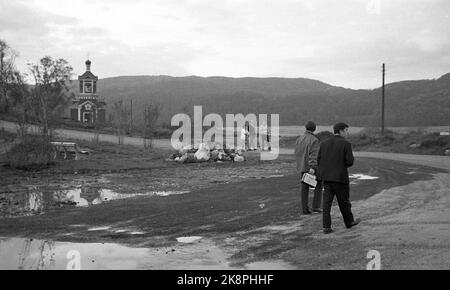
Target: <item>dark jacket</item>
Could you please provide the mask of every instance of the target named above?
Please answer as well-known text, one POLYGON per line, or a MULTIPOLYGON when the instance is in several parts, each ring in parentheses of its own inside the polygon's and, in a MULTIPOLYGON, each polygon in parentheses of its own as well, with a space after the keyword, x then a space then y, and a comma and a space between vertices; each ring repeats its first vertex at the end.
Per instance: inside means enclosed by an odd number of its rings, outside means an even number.
POLYGON ((296 141, 295 148, 295 153, 297 164, 297 169, 298 173, 302 173, 307 172, 312 168, 317 171, 317 157, 319 149, 319 141, 317 137, 313 133, 306 131, 304 135, 300 136, 296 141))
POLYGON ((349 184, 349 177, 347 168, 352 166, 354 162, 354 158, 351 144, 344 138, 338 135, 336 135, 331 138, 321 143, 318 155, 318 167, 319 165, 318 174, 320 180, 325 181, 349 184))

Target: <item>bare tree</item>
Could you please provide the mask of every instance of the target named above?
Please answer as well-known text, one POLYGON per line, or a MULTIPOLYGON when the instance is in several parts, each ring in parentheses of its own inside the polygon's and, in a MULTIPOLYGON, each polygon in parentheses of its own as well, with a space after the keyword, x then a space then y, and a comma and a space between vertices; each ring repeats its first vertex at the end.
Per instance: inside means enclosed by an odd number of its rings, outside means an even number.
POLYGON ((0 113, 9 111, 9 106, 8 93, 10 89, 11 85, 14 81, 14 75, 16 71, 15 68, 14 63, 17 53, 4 41, 0 39, 0 113))
POLYGON ((160 116, 161 109, 161 105, 153 103, 149 103, 144 106, 143 113, 143 136, 144 148, 152 147, 152 142, 155 135, 156 127, 157 129, 157 122, 160 116))
POLYGON ((117 131, 118 141, 119 144, 123 144, 123 140, 127 126, 129 125, 130 114, 130 110, 124 105, 122 100, 115 102, 112 107, 114 115, 113 116, 113 123, 116 128, 117 131))
POLYGON ((9 95, 10 98, 11 112, 18 124, 19 128, 19 135, 22 140, 26 137, 28 130, 29 125, 35 118, 35 99, 33 98, 28 85, 24 81, 22 76, 19 72, 15 72, 14 83, 11 87, 9 95))
POLYGON ((73 70, 66 60, 62 59, 53 60, 51 57, 47 56, 40 60, 38 64, 29 64, 29 68, 34 81, 34 86, 32 89, 32 94, 36 101, 37 119, 42 127, 42 134, 48 137, 57 118, 64 107, 66 106, 73 94, 69 94, 69 88, 70 78, 73 70))

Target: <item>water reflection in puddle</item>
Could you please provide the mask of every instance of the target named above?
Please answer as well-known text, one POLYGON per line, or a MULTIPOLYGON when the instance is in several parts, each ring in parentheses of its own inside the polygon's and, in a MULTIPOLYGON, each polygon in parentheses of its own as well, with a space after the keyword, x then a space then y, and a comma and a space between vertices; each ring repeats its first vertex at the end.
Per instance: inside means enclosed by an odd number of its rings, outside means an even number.
POLYGON ((152 192, 152 195, 160 196, 164 196, 177 195, 189 193, 189 191, 159 191, 155 192, 152 192))
POLYGON ((348 177, 351 179, 350 183, 351 185, 355 185, 359 183, 359 181, 371 180, 375 180, 380 178, 378 177, 362 174, 353 174, 348 177))
POLYGON ((106 227, 100 227, 90 228, 86 231, 104 231, 110 229, 110 227, 108 226, 106 227))
POLYGON ((379 177, 372 176, 363 174, 353 174, 348 177, 352 179, 363 180, 372 180, 379 179, 379 177))
POLYGON ((33 270, 37 269, 46 270, 60 269, 58 270, 73 269, 91 270, 98 269, 166 269, 212 270, 247 269, 257 270, 266 269, 292 269, 292 266, 282 261, 266 261, 256 262, 237 268, 231 267, 224 252, 209 239, 201 239, 196 243, 184 244, 174 247, 144 248, 134 248, 112 243, 77 243, 50 241, 26 238, 0 238, 0 270, 11 270, 16 269, 33 270))
POLYGON ((261 176, 253 175, 238 175, 230 176, 233 178, 252 179, 258 179, 275 178, 280 178, 286 176, 284 175, 279 174, 276 174, 272 175, 259 175, 261 176))
POLYGON ((0 269, 65 269, 75 266, 74 259, 79 258, 79 265, 81 269, 202 269, 230 269, 224 253, 210 241, 191 245, 185 245, 173 248, 133 248, 111 243, 75 243, 48 241, 23 238, 0 238, 0 269))
POLYGON ((26 216, 39 214, 50 208, 67 207, 86 207, 99 204, 110 201, 130 198, 155 196, 164 197, 188 193, 190 191, 153 191, 142 193, 132 193, 128 194, 118 193, 110 189, 81 186, 79 187, 56 190, 50 190, 44 187, 40 188, 34 187, 30 187, 27 192, 0 193, 0 217, 5 217, 26 216))

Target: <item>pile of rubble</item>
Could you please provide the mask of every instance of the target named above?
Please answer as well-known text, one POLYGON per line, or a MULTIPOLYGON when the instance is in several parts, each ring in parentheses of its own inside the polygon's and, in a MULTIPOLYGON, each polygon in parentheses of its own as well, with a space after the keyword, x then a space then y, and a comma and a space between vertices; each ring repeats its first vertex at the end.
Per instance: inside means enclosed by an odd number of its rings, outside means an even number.
POLYGON ((172 154, 168 159, 169 161, 173 161, 181 163, 188 163, 211 162, 225 162, 229 161, 234 162, 241 162, 246 161, 242 150, 230 149, 222 148, 218 145, 210 145, 203 143, 196 148, 190 146, 186 146, 182 148, 178 151, 172 154))

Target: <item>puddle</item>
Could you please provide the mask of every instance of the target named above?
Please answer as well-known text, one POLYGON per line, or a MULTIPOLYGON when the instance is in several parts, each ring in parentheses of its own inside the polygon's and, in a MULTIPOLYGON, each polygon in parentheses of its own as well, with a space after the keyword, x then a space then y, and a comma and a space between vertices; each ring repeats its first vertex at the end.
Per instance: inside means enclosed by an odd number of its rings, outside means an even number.
POLYGON ((359 181, 370 180, 375 180, 380 178, 378 177, 362 174, 353 174, 349 176, 350 180, 350 184, 353 185, 359 184, 359 181))
POLYGON ((11 217, 35 215, 42 213, 51 208, 70 207, 86 207, 100 204, 111 201, 131 198, 156 196, 163 197, 189 193, 189 191, 153 191, 142 193, 136 193, 124 194, 115 192, 110 189, 81 186, 79 187, 56 190, 50 190, 44 187, 40 189, 36 187, 30 187, 27 191, 3 193, 0 194, 0 217, 11 217))
POLYGON ((189 193, 189 191, 158 191, 157 192, 153 192, 150 194, 154 195, 159 196, 164 196, 177 195, 189 193))
POLYGON ((62 203, 66 203, 71 204, 71 203, 76 206, 83 207, 89 206, 89 202, 84 198, 80 197, 82 192, 81 188, 76 188, 78 189, 74 189, 56 192, 55 193, 54 195, 55 201, 62 203))
POLYGON ((261 178, 280 178, 285 176, 283 175, 270 175, 266 176, 262 176, 261 178))
POLYGON ((104 231, 110 229, 110 227, 108 226, 104 227, 97 227, 88 229, 87 231, 104 231))
POLYGON ((280 178, 286 176, 284 175, 264 175, 260 176, 242 175, 235 175, 231 177, 235 178, 250 179, 258 179, 275 178, 280 178))
POLYGON ((292 270, 296 269, 296 268, 289 264, 281 260, 277 260, 273 261, 262 261, 250 263, 245 265, 246 270, 292 270))
POLYGON ((124 228, 115 228, 111 226, 100 226, 98 227, 88 228, 87 231, 90 232, 101 231, 105 231, 118 234, 138 235, 143 235, 147 232, 140 231, 139 229, 134 228, 130 229, 124 228))
POLYGON ((49 241, 23 238, 0 238, 0 270, 13 269, 58 269, 63 270, 75 264, 79 256, 79 267, 84 270, 95 269, 208 269, 231 269, 223 251, 210 241, 203 239, 199 243, 183 245, 178 247, 142 248, 134 248, 112 243, 76 243, 49 241))
POLYGON ((372 180, 379 179, 379 177, 371 176, 363 174, 353 174, 348 177, 352 179, 363 180, 372 180))
POLYGON ((192 236, 190 237, 181 237, 177 238, 177 241, 181 243, 193 243, 200 240, 201 239, 203 238, 199 236, 192 236))
POLYGON ((144 248, 135 248, 113 243, 75 243, 25 238, 0 238, 0 270, 12 270, 16 269, 31 270, 60 270, 71 269, 94 270, 110 270, 121 269, 125 270, 142 269, 181 270, 230 270, 237 269, 260 270, 270 270, 293 269, 292 265, 281 260, 269 261, 260 261, 247 264, 242 267, 231 267, 226 254, 210 240, 195 236, 198 242, 172 247, 144 248))

